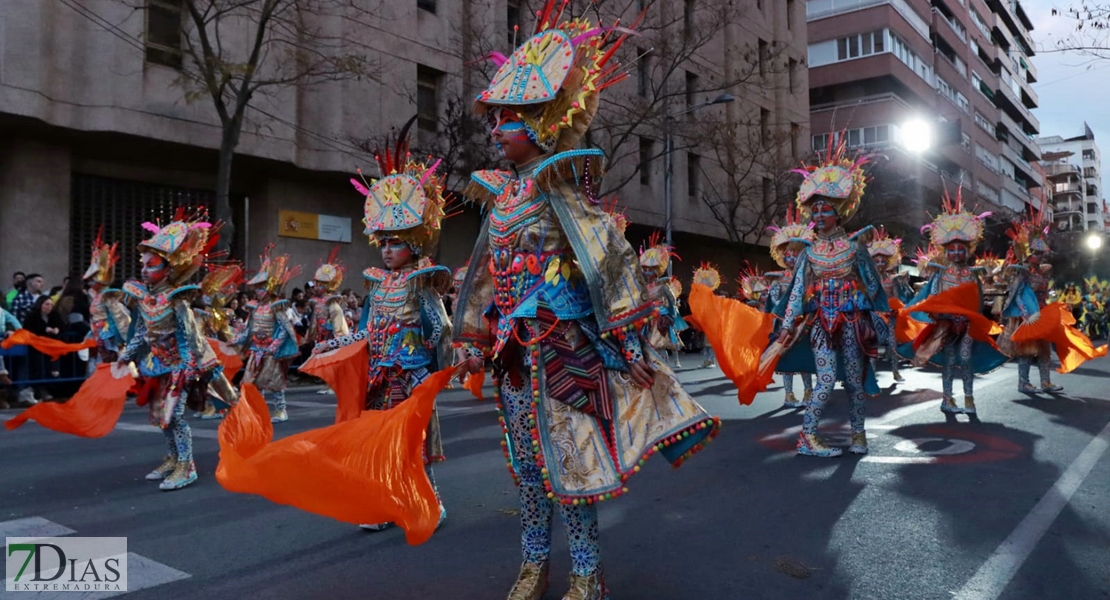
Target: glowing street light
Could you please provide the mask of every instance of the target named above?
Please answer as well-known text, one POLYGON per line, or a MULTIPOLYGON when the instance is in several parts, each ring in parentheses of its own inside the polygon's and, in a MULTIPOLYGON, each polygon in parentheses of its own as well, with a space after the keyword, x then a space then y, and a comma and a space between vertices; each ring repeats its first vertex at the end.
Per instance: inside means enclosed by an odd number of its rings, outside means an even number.
POLYGON ((901 142, 904 148, 911 153, 916 154, 921 154, 929 150, 933 144, 934 133, 932 125, 923 119, 919 118, 915 118, 903 124, 901 131, 901 142))
POLYGON ((1096 233, 1091 233, 1086 240, 1086 244, 1088 248, 1092 251, 1097 251, 1102 248, 1103 242, 1102 237, 1096 233))

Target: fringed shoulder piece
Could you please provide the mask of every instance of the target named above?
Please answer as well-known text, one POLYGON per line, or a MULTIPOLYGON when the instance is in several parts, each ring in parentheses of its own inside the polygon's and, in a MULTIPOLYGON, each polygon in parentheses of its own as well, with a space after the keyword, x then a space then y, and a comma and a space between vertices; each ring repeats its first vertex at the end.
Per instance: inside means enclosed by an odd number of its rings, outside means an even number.
POLYGON ((476 203, 484 207, 492 204, 513 178, 513 174, 506 170, 484 170, 471 173, 471 180, 464 190, 463 195, 468 201, 476 203))
POLYGON ((374 283, 379 283, 385 280, 387 274, 385 270, 377 267, 368 267, 363 272, 363 277, 368 281, 374 283))
POLYGON ((536 166, 533 176, 539 186, 543 189, 548 189, 565 181, 571 181, 575 187, 586 186, 588 192, 600 189, 601 179, 604 173, 605 154, 601 149, 577 149, 557 153, 545 159, 536 166))

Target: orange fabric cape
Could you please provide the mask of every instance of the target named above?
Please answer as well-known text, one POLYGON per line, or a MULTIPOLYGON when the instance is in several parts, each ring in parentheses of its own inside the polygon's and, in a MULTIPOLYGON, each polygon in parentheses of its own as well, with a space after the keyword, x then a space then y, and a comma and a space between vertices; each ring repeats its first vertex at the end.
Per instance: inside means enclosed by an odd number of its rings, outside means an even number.
POLYGON ((698 284, 692 284, 689 299, 690 310, 714 350, 717 361, 724 373, 738 388, 738 399, 741 404, 751 404, 757 393, 764 390, 773 379, 776 361, 771 361, 761 369, 760 361, 764 351, 768 347, 775 317, 738 301, 715 295, 708 287, 698 284))
POLYGON ((53 360, 57 360, 64 355, 86 349, 96 348, 98 342, 93 338, 89 338, 79 343, 65 343, 54 339, 36 335, 25 329, 20 329, 13 332, 11 336, 4 340, 0 345, 4 349, 9 349, 16 345, 28 345, 48 356, 53 360))
POLYGON ((896 298, 889 298, 889 303, 896 316, 894 325, 896 342, 900 344, 910 342, 917 338, 920 333, 925 330, 928 324, 914 319, 901 301, 896 298))
POLYGON ((237 352, 226 343, 215 338, 207 338, 210 346, 211 346, 223 368, 223 373, 228 381, 232 381, 237 373, 243 368, 244 364, 238 352, 237 352))
POLYGON ((352 524, 392 522, 404 529, 408 543, 415 546, 429 540, 437 525, 441 509, 424 469, 423 452, 425 432, 433 410, 436 395, 448 384, 456 369, 439 370, 419 385, 408 399, 389 411, 368 410, 355 419, 272 441, 273 429, 265 402, 253 384, 242 385, 241 399, 219 426, 220 458, 215 477, 227 491, 260 495, 272 501, 352 524))
MULTIPOLYGON (((972 339, 989 344, 994 350, 999 350, 993 336, 1002 333, 1002 326, 981 314, 981 303, 978 286, 973 283, 966 283, 930 297, 910 307, 903 309, 904 313, 923 312, 932 315, 956 315, 964 317, 968 320, 968 333, 972 339)), ((927 324, 923 324, 923 331, 932 328, 927 324)), ((916 339, 925 339, 919 335, 916 339)))
POLYGON ((472 395, 479 400, 485 400, 482 390, 485 380, 485 372, 484 370, 477 373, 468 375, 464 383, 464 387, 471 392, 472 395))
POLYGON ((1062 374, 1071 372, 1085 362, 1094 358, 1107 356, 1108 345, 1096 347, 1088 337, 1073 326, 1077 322, 1064 303, 1051 303, 1041 308, 1039 319, 1032 323, 1025 324, 1017 328, 1011 337, 1013 342, 1020 343, 1041 340, 1053 343, 1061 364, 1057 371, 1062 374))
POLYGON ((324 380, 335 393, 337 398, 336 424, 358 418, 366 407, 366 398, 369 381, 369 366, 368 341, 364 339, 356 343, 318 354, 313 356, 301 366, 299 370, 324 380))
POLYGON ((31 418, 42 426, 51 430, 89 438, 103 437, 114 429, 124 408, 127 392, 136 383, 130 373, 118 378, 112 373, 112 364, 100 364, 90 378, 85 381, 74 396, 64 403, 44 402, 34 405, 5 423, 6 429, 15 430, 31 418))

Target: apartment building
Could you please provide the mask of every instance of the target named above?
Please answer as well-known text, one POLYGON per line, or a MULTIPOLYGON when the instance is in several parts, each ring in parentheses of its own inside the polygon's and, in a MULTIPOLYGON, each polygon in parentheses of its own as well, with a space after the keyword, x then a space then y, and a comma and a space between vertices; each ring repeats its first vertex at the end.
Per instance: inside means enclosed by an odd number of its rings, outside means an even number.
MULTIPOLYGON (((93 235, 102 224, 107 239, 121 242, 121 277, 138 274, 134 245, 142 238, 141 221, 165 219, 177 205, 211 205, 222 129, 209 97, 188 98, 180 85, 186 36, 195 35, 179 1, 145 0, 145 11, 118 0, 9 0, 0 9, 0 128, 5 140, 0 157, 0 272, 40 271, 53 283, 86 264, 93 235)), ((534 4, 524 0, 405 0, 390 3, 336 2, 350 10, 363 10, 354 19, 331 13, 312 16, 329 36, 351 40, 373 68, 371 76, 280 87, 252 100, 233 165, 231 200, 236 230, 232 253, 253 268, 264 245, 273 241, 309 274, 335 243, 341 245, 340 259, 352 267, 351 285, 358 287, 356 272, 379 259, 362 236, 362 199, 347 182, 357 168, 375 174, 372 150, 385 132, 418 114, 416 145, 443 151, 434 141, 459 132, 457 126, 488 77, 488 65, 472 62, 492 50, 506 52, 532 28, 534 4)), ((665 226, 662 117, 729 92, 740 100, 674 119, 673 227, 688 268, 705 259, 736 254, 720 224, 701 199, 718 185, 723 173, 713 149, 687 135, 695 125, 746 136, 752 127, 789 132, 805 152, 809 135, 804 6, 796 0, 628 2, 625 25, 645 9, 644 32, 621 49, 631 78, 608 91, 603 115, 637 103, 653 112, 617 152, 611 152, 612 174, 605 182, 626 182, 616 193, 643 235, 665 226), (637 68, 635 59, 643 53, 658 66, 676 51, 676 40, 697 39, 702 23, 715 28, 707 40, 664 71, 637 68), (731 73, 753 71, 757 77, 731 86, 731 73), (744 18, 724 21, 716 17, 726 10, 743 12, 744 18), (772 58, 789 68, 771 68, 772 58)), ((475 207, 445 222, 438 261, 451 267, 461 265, 469 255, 482 218, 475 207)), ((489 148, 480 124, 452 148, 458 160, 449 185, 461 189, 473 156, 489 148)), ((224 24, 224 35, 229 46, 246 43, 249 23, 224 24)), ((601 129, 590 141, 614 147, 601 129)), ((590 3, 572 2, 569 9, 582 13, 590 3)))
POLYGON ((1002 214, 1019 214, 1036 201, 1030 192, 1044 183, 1035 166, 1041 155, 1035 139, 1040 124, 1032 113, 1039 103, 1031 84, 1037 80, 1030 35, 1033 25, 1019 2, 996 0, 812 0, 807 2, 812 136, 815 151, 824 148, 831 136, 845 130, 850 146, 885 154, 884 168, 875 169, 875 189, 896 191, 872 202, 893 204, 897 210, 880 211, 880 216, 902 221, 895 227, 913 238, 911 229, 925 220, 925 211, 936 206, 942 188, 962 186, 965 199, 1002 214), (932 145, 920 152, 922 132, 921 122, 932 132, 932 145))
POLYGON ((1102 190, 1101 154, 1093 132, 1084 122, 1083 135, 1066 138, 1056 135, 1043 137, 1036 139, 1043 152, 1042 162, 1048 175, 1053 195, 1054 223, 1060 231, 1105 231, 1110 214, 1102 190))

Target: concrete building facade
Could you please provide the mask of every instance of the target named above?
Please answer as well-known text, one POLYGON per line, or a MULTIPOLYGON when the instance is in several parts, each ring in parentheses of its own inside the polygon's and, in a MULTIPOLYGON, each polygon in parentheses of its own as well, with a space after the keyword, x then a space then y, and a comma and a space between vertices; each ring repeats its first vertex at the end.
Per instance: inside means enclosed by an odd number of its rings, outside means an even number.
POLYGON ((1055 224, 1060 231, 1105 231, 1110 215, 1102 189, 1101 153, 1092 130, 1085 122, 1083 135, 1066 138, 1058 135, 1042 137, 1037 140, 1044 153, 1044 167, 1049 174, 1053 190, 1055 224))
POLYGON ((807 3, 811 104, 811 125, 814 149, 824 149, 830 137, 846 132, 850 146, 882 153, 890 159, 880 176, 909 183, 904 188, 920 190, 923 199, 905 195, 892 199, 906 229, 925 222, 925 211, 936 206, 943 185, 952 191, 962 185, 965 200, 1004 214, 1022 213, 1035 199, 1030 192, 1044 183, 1034 166, 1041 154, 1034 139, 1040 125, 1031 112, 1039 102, 1031 85, 1037 77, 1032 61, 1031 23, 1020 2, 989 0, 812 0, 807 3), (907 140, 907 123, 928 123, 934 142, 926 152, 915 154, 905 148, 921 140, 907 140))
MULTIPOLYGON (((191 35, 188 20, 176 2, 146 0, 138 12, 121 0, 9 0, 0 10, 0 169, 0 273, 40 271, 53 283, 83 267, 96 226, 104 225, 106 238, 121 241, 122 277, 137 275, 134 245, 141 237, 140 222, 167 218, 176 205, 205 205, 212 201, 221 129, 210 99, 200 96, 188 101, 180 80, 181 36, 191 35)), ((319 17, 327 33, 356 40, 373 68, 372 76, 324 82, 310 87, 291 85, 254 98, 235 157, 231 193, 236 231, 232 254, 255 268, 264 245, 272 242, 305 269, 304 281, 337 241, 278 235, 294 224, 287 210, 346 226, 339 258, 352 268, 348 282, 359 289, 357 271, 379 260, 362 235, 362 199, 347 182, 357 168, 375 174, 370 142, 416 113, 419 117, 416 144, 432 147, 461 105, 467 107, 488 76, 474 60, 490 50, 509 51, 514 23, 521 24, 521 40, 532 25, 527 2, 513 0, 371 2, 359 18, 319 17)), ((802 140, 808 139, 808 87, 805 69, 805 9, 800 1, 747 0, 728 4, 748 16, 721 27, 662 82, 649 72, 649 83, 663 91, 649 106, 656 117, 722 92, 734 93, 741 101, 696 114, 711 127, 751 127, 756 121, 802 140), (772 47, 790 70, 761 72, 758 84, 730 85, 730 75, 770 55, 772 47)), ((730 247, 716 218, 697 200, 698 190, 712 187, 722 171, 695 142, 675 144, 673 186, 675 243, 703 246, 708 257, 730 247)), ((657 150, 644 164, 635 149, 615 154, 609 181, 630 180, 616 193, 643 235, 664 225, 662 159, 657 150), (642 164, 647 175, 633 175, 642 164)), ((646 10, 643 37, 635 39, 663 61, 668 39, 680 39, 694 21, 711 22, 714 2, 640 2, 628 11, 646 10)), ((477 208, 464 207, 461 214, 446 221, 438 261, 454 268, 467 260, 481 220, 477 208)), ((637 76, 612 88, 602 112, 639 95, 637 76)), ((663 148, 658 127, 636 130, 637 135, 663 148)), ((227 34, 229 45, 243 44, 249 23, 227 34)), ((452 188, 461 188, 466 173, 452 173, 452 188)), ((462 142, 488 146, 481 132, 462 142)), ((687 267, 696 266, 698 252, 686 253, 687 267)), ((638 49, 626 47, 630 66, 638 49)))

